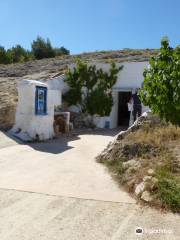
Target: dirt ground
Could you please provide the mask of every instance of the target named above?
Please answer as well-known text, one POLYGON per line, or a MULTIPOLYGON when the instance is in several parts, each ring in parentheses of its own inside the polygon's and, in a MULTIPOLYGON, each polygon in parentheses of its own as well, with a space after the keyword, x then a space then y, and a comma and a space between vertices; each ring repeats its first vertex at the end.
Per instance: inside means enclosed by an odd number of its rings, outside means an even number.
POLYGON ((113 131, 102 131, 81 133, 72 137, 65 137, 44 143, 35 143, 28 145, 19 143, 0 131, 0 240, 38 240, 55 239, 62 240, 66 239, 71 240, 80 239, 86 240, 98 239, 109 240, 158 239, 179 239, 180 233, 180 215, 169 213, 163 213, 153 209, 136 204, 135 200, 117 186, 117 184, 111 179, 110 175, 104 167, 96 162, 94 158, 104 148, 117 132, 113 131), (145 230, 142 236, 135 235, 135 227, 141 227, 145 230))

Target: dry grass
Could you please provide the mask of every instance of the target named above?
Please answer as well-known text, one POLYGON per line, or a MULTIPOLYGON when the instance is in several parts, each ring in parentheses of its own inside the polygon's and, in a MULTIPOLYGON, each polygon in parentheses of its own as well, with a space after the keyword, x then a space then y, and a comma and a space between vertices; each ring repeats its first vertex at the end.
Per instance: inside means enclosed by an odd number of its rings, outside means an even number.
POLYGON ((174 167, 174 161, 178 155, 180 158, 180 128, 169 124, 160 123, 155 125, 147 122, 134 132, 129 133, 124 139, 120 141, 117 145, 111 152, 111 158, 103 161, 107 166, 117 181, 133 194, 136 185, 143 181, 144 176, 148 176, 148 170, 153 169, 155 173, 155 177, 158 181, 157 186, 151 191, 151 183, 147 188, 151 193, 154 199, 151 203, 152 205, 169 209, 176 212, 180 212, 180 174, 178 166, 174 167), (136 168, 133 167, 125 170, 122 163, 134 159, 140 163, 140 167, 136 168))
POLYGON ((134 142, 150 144, 162 148, 160 147, 165 147, 169 142, 174 141, 179 139, 180 141, 180 128, 170 124, 167 125, 155 127, 149 127, 148 125, 144 125, 142 128, 135 132, 129 134, 126 139, 127 141, 134 142))

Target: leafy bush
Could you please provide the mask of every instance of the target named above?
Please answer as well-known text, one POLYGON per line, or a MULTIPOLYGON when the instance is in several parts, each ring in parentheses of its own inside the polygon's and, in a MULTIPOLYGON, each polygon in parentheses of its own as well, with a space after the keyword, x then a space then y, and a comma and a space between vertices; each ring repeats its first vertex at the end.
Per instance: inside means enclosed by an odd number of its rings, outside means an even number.
POLYGON ((160 52, 157 57, 151 58, 149 68, 144 71, 144 83, 143 87, 141 91, 141 98, 144 104, 150 107, 154 113, 158 113, 161 118, 176 125, 180 125, 180 45, 174 49, 169 46, 169 42, 167 38, 163 38, 161 42, 161 47, 160 52))
POLYGON ((109 71, 110 72, 106 72, 101 69, 96 69, 95 65, 88 66, 88 64, 83 62, 78 59, 76 66, 73 70, 68 70, 66 74, 66 78, 65 82, 69 85, 70 89, 64 96, 65 101, 70 105, 77 105, 77 104, 81 105, 83 112, 93 115, 97 114, 100 116, 107 116, 110 114, 113 103, 113 99, 111 91, 112 86, 116 83, 117 79, 117 74, 123 67, 116 67, 115 63, 111 63, 111 67, 109 71))
POLYGON ((87 112, 91 115, 97 114, 101 116, 107 116, 110 114, 113 103, 112 93, 105 93, 103 89, 101 88, 97 88, 90 92, 86 99, 86 103, 85 101, 87 112))

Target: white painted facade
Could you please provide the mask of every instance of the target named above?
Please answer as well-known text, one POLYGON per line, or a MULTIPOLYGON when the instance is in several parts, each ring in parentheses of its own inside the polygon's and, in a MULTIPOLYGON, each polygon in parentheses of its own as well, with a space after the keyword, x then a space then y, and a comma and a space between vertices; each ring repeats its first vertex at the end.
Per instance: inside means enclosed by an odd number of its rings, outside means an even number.
MULTIPOLYGON (((109 127, 112 128, 116 128, 118 125, 118 93, 121 92, 131 92, 135 90, 136 88, 140 88, 142 86, 143 80, 143 73, 144 69, 148 67, 149 63, 147 62, 126 62, 122 63, 116 63, 117 67, 123 65, 123 69, 118 73, 118 78, 116 84, 113 86, 112 91, 114 104, 112 108, 112 110, 110 116, 104 117, 102 117, 94 116, 94 123, 97 127, 102 128, 104 128, 107 121, 109 122, 109 127)), ((92 64, 95 64, 97 68, 102 68, 103 70, 108 72, 110 68, 110 64, 106 63, 102 63, 92 62, 92 64)), ((64 82, 64 76, 60 76, 62 77, 55 78, 60 82, 62 92, 66 92, 68 90, 68 86, 64 82)), ((150 108, 143 106, 142 107, 142 113, 148 110, 150 108)), ((74 109, 77 113, 78 109, 78 108, 74 106, 69 108, 72 110, 74 109)), ((71 65, 70 69, 71 68, 72 68, 76 65, 71 65)))
POLYGON ((29 140, 38 138, 40 140, 44 140, 52 138, 54 135, 53 123, 54 121, 54 105, 61 105, 62 101, 61 96, 61 92, 57 85, 53 82, 44 83, 39 81, 29 80, 22 80, 18 85, 18 103, 17 107, 15 120, 15 124, 12 131, 16 136, 25 140, 29 140), (43 87, 47 88, 47 100, 46 102, 47 110, 45 115, 35 115, 35 94, 37 85, 39 87, 43 87))
MULTIPOLYGON (((15 124, 12 130, 15 135, 23 138, 36 139, 38 135, 39 140, 51 139, 54 135, 54 130, 53 126, 54 120, 54 110, 55 106, 60 106, 62 103, 62 94, 68 91, 69 89, 68 85, 64 81, 66 76, 62 75, 61 76, 51 79, 45 82, 36 81, 32 80, 24 80, 19 83, 18 88, 18 107, 17 105, 15 124), (47 88, 47 111, 45 115, 39 115, 35 114, 36 108, 35 110, 36 86, 47 88)), ((117 63, 117 67, 123 65, 123 69, 119 72, 117 81, 112 90, 114 104, 110 115, 105 117, 94 116, 94 122, 97 128, 104 128, 108 122, 108 127, 112 128, 116 128, 118 125, 118 96, 119 92, 130 92, 137 88, 140 88, 143 82, 143 73, 144 69, 148 67, 148 62, 127 62, 123 63, 117 63)), ((110 64, 102 63, 91 63, 96 64, 97 68, 101 68, 105 71, 109 71, 110 64)), ((68 109, 71 111, 77 112, 81 109, 77 106, 72 106, 68 109)), ((148 109, 143 107, 143 112, 148 109)), ((69 66, 72 68, 74 65, 69 66)))
MULTIPOLYGON (((114 128, 118 126, 118 93, 121 92, 132 92, 136 89, 141 87, 143 82, 143 75, 144 69, 148 67, 149 63, 147 62, 127 62, 125 63, 118 63, 117 66, 119 66, 123 65, 123 67, 122 71, 120 71, 118 75, 118 79, 115 85, 113 86, 112 91, 114 104, 111 113, 109 117, 110 124, 110 128, 114 128)), ((104 127, 105 123, 107 120, 106 116, 103 120, 101 118, 99 126, 100 128, 104 127)), ((100 65, 104 70, 109 69, 110 66, 105 65, 107 64, 103 64, 101 65, 100 65)), ((148 107, 142 106, 142 113, 148 110, 148 107)))

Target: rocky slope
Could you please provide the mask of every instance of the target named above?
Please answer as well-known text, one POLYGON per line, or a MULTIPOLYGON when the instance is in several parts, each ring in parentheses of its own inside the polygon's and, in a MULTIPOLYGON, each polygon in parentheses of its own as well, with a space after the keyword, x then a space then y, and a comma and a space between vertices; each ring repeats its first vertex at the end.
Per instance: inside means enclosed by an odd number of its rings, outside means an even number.
POLYGON ((0 65, 0 129, 8 129, 13 125, 14 119, 15 108, 17 103, 17 91, 16 87, 18 82, 25 78, 30 79, 43 80, 47 79, 54 74, 66 68, 70 64, 74 62, 77 57, 83 60, 93 62, 107 62, 110 60, 114 60, 115 62, 134 61, 148 61, 150 57, 157 54, 158 50, 149 49, 143 50, 126 49, 118 51, 105 51, 90 53, 84 53, 80 55, 76 55, 64 56, 56 58, 39 60, 31 61, 24 63, 20 64, 0 65))
POLYGON ((166 123, 161 122, 159 118, 150 114, 146 116, 142 116, 135 122, 133 126, 126 131, 119 133, 114 142, 110 143, 104 151, 97 157, 97 161, 106 165, 115 179, 129 192, 135 197, 140 200, 155 206, 166 208, 175 211, 180 212, 180 150, 180 128, 166 123))

